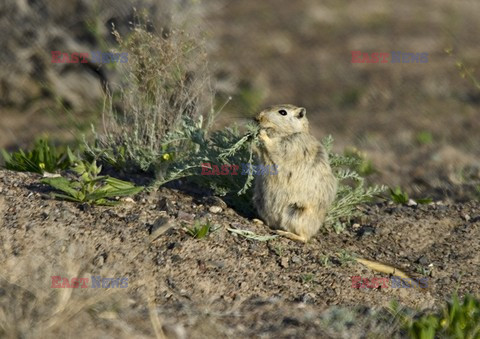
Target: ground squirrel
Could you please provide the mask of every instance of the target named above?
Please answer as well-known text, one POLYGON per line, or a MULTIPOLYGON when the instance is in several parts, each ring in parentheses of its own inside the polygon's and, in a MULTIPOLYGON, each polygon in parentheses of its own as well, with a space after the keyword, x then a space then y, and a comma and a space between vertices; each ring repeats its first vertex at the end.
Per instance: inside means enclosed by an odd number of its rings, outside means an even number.
POLYGON ((256 119, 260 127, 259 138, 259 144, 256 150, 260 161, 265 165, 275 165, 279 167, 276 175, 257 176, 255 183, 254 203, 259 215, 269 227, 277 229, 277 233, 296 241, 307 242, 320 228, 325 218, 327 211, 334 199, 337 189, 337 181, 331 170, 326 149, 309 132, 305 108, 298 107, 291 105, 278 105, 269 108, 259 113, 256 119))

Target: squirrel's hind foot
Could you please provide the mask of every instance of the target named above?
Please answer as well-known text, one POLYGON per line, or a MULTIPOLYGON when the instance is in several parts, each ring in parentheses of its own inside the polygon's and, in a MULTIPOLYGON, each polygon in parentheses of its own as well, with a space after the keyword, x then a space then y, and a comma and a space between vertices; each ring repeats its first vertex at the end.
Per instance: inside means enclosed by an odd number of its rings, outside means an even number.
POLYGON ((277 234, 285 237, 291 240, 304 243, 307 243, 308 239, 306 237, 295 234, 287 231, 277 230, 276 231, 277 234))

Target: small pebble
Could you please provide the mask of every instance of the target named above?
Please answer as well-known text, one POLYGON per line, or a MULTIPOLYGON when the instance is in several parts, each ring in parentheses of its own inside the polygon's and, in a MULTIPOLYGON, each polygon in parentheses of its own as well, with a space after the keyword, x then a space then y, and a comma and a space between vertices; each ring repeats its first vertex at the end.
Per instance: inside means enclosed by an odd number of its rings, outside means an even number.
POLYGON ((301 262, 301 261, 300 257, 296 256, 294 256, 292 257, 292 261, 293 263, 297 263, 301 262))
POLYGON ((209 209, 210 212, 216 214, 222 212, 222 208, 219 206, 211 206, 209 209))
POLYGON ((422 265, 427 265, 428 263, 428 258, 425 256, 423 256, 418 259, 418 263, 422 265))

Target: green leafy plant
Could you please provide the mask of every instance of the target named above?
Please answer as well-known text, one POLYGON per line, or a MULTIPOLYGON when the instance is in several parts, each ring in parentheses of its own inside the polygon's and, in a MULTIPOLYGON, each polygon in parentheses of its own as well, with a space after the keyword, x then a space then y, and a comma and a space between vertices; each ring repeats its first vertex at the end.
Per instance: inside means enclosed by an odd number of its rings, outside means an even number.
POLYGON ((398 204, 405 204, 409 201, 409 197, 407 193, 402 191, 403 190, 399 187, 394 188, 396 189, 391 189, 390 187, 390 193, 392 201, 398 204))
POLYGON ((143 187, 135 185, 131 183, 107 176, 100 176, 101 166, 97 166, 95 160, 92 163, 80 162, 72 169, 77 176, 76 178, 70 179, 63 177, 44 178, 40 181, 64 193, 52 193, 52 196, 57 199, 83 203, 102 205, 114 205, 118 203, 114 198, 122 196, 127 196, 136 194, 143 190, 143 187))
POLYGON ((456 338, 460 339, 467 338, 480 338, 480 301, 471 295, 466 295, 461 301, 455 293, 452 299, 439 313, 427 314, 417 318, 403 316, 404 327, 408 332, 410 337, 416 339, 431 339, 439 337, 446 338, 456 338))
POLYGON ((187 234, 188 234, 194 238, 199 239, 201 239, 205 237, 210 233, 214 232, 217 229, 213 229, 213 225, 211 224, 210 220, 206 219, 208 220, 204 223, 203 223, 198 220, 196 220, 194 225, 191 227, 187 227, 186 230, 187 234))
POLYGON ((2 149, 1 151, 5 164, 5 168, 16 171, 33 172, 42 174, 46 172, 53 173, 70 167, 77 159, 68 146, 65 152, 58 151, 57 148, 46 139, 40 139, 35 142, 34 148, 30 151, 26 152, 21 149, 16 152, 10 153, 2 149))
MULTIPOLYGON (((401 189, 400 187, 396 187, 395 189, 390 189, 390 194, 392 201, 398 204, 406 204, 408 203, 410 199, 408 194, 401 189)), ((418 199, 413 199, 416 203, 421 204, 427 204, 432 202, 432 198, 420 198, 418 199)))

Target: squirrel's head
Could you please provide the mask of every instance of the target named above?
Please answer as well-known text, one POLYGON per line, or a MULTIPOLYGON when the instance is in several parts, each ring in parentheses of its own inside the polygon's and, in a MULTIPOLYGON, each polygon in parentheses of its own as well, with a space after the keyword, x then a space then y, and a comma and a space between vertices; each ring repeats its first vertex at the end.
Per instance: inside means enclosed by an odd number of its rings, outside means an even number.
POLYGON ((283 105, 278 105, 270 107, 264 110, 257 115, 256 119, 260 127, 266 129, 270 129, 279 134, 287 135, 300 132, 308 132, 308 121, 306 117, 306 109, 287 104, 283 105))

